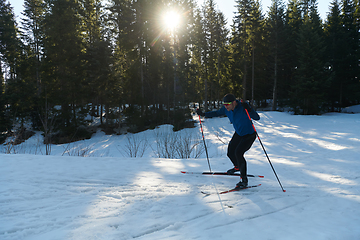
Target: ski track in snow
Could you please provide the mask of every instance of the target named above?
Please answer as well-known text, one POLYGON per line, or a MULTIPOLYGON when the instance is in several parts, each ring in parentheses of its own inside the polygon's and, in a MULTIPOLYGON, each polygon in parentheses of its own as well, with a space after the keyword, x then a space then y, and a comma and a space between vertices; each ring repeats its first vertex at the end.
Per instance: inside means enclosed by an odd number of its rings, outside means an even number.
MULTIPOLYGON (((0 156, 0 240, 83 240, 102 239, 106 240, 149 239, 229 239, 237 238, 256 239, 335 239, 360 239, 360 230, 358 226, 360 219, 360 164, 358 160, 360 136, 360 114, 328 114, 321 116, 297 116, 275 112, 264 112, 255 126, 286 192, 282 191, 257 139, 247 156, 249 174, 262 174, 265 178, 250 178, 251 185, 261 183, 260 187, 222 195, 203 195, 201 191, 215 193, 232 188, 239 181, 238 177, 189 175, 180 174, 181 170, 196 172, 208 170, 206 157, 195 159, 164 159, 154 158, 149 151, 143 158, 125 158, 119 152, 119 147, 126 142, 123 136, 107 136, 98 132, 93 138, 81 143, 93 146, 98 151, 97 156, 102 156, 108 153, 113 157, 60 157, 65 146, 53 146, 54 155, 50 156, 19 154, 0 156), (108 148, 103 146, 106 141, 108 148)), ((231 167, 226 156, 226 144, 234 132, 227 118, 205 119, 203 124, 212 170, 223 171, 231 167)), ((140 136, 149 139, 153 139, 153 131, 147 131, 140 136)), ((31 139, 23 144, 30 151, 31 139)), ((199 129, 190 129, 195 134, 199 134, 199 129)))

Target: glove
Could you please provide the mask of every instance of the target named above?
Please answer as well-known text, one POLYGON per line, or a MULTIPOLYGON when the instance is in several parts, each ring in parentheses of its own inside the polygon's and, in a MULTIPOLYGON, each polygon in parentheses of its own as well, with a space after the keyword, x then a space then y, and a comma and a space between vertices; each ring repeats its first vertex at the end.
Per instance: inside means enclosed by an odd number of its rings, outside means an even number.
POLYGON ((204 117, 205 115, 206 114, 202 112, 201 109, 198 108, 196 111, 196 113, 200 116, 204 117))
POLYGON ((241 101, 241 105, 242 105, 244 109, 248 110, 249 112, 253 110, 252 109, 250 105, 245 101, 241 101))

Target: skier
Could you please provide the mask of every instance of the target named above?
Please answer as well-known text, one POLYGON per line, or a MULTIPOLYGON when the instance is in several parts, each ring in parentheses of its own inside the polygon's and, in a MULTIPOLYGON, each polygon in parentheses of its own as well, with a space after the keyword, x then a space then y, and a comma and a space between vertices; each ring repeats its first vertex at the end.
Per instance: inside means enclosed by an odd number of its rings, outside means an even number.
POLYGON ((233 94, 226 94, 223 99, 223 107, 217 111, 213 111, 204 113, 199 109, 196 111, 198 115, 203 116, 207 118, 217 117, 227 115, 235 130, 234 134, 228 145, 227 155, 230 159, 234 166, 233 168, 227 171, 228 174, 232 174, 240 170, 241 181, 236 184, 236 188, 245 188, 248 186, 247 169, 247 165, 246 161, 244 157, 244 153, 250 149, 252 145, 256 138, 256 133, 248 116, 245 110, 247 110, 251 118, 258 121, 260 117, 256 111, 246 102, 237 100, 233 94))

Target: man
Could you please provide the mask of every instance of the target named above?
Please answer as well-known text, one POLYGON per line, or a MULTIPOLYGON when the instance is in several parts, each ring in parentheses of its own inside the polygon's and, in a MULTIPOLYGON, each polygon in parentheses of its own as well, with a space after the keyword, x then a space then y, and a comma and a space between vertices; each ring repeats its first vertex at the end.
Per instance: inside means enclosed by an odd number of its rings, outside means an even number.
POLYGON ((226 94, 223 99, 223 106, 220 110, 203 113, 198 108, 197 113, 199 115, 208 118, 216 117, 226 115, 234 126, 235 132, 231 140, 228 145, 227 155, 235 167, 227 171, 230 175, 240 170, 241 180, 238 184, 237 182, 236 188, 245 188, 248 186, 247 169, 247 165, 246 161, 244 157, 244 153, 250 149, 252 145, 256 138, 256 133, 248 116, 245 110, 247 110, 251 118, 255 120, 259 120, 261 118, 253 108, 245 102, 236 100, 235 96, 232 94, 226 94))

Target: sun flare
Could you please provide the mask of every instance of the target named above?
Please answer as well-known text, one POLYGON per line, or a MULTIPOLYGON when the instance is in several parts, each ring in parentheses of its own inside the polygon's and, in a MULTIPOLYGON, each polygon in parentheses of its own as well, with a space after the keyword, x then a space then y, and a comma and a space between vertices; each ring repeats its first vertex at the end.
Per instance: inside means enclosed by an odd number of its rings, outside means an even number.
POLYGON ((168 29, 173 29, 177 27, 179 25, 180 21, 180 16, 177 12, 173 11, 166 12, 163 18, 164 24, 168 29))

